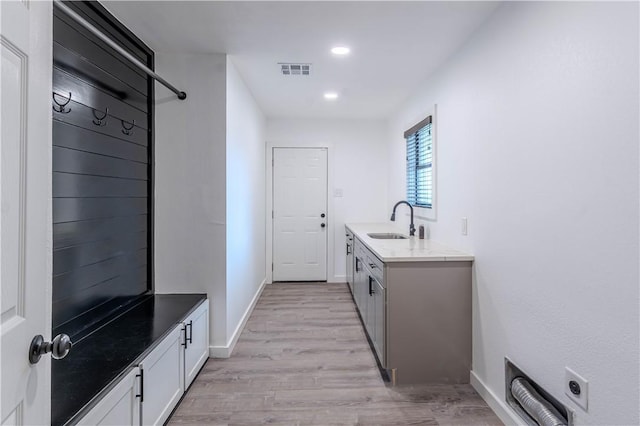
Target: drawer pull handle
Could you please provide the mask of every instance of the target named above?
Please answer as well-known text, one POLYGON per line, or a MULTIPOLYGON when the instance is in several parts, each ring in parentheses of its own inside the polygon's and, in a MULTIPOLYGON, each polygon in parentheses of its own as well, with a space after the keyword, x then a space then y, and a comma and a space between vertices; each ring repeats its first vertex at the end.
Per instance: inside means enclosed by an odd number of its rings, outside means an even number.
POLYGON ((144 370, 141 366, 140 369, 140 374, 137 374, 136 377, 140 377, 140 393, 134 396, 140 398, 140 403, 144 402, 144 370))

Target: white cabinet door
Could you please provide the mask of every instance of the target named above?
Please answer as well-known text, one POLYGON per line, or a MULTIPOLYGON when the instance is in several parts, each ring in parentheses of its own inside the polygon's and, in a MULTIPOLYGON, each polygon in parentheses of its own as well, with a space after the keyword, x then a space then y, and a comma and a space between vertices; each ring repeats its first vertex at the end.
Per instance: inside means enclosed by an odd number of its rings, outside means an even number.
POLYGON ((182 325, 178 325, 173 330, 139 365, 143 379, 142 422, 145 425, 163 424, 167 419, 184 392, 183 348, 181 338, 182 325))
POLYGON ((208 300, 206 300, 184 321, 184 331, 186 339, 184 341, 186 345, 184 352, 184 371, 185 381, 184 387, 186 390, 195 378, 201 368, 207 360, 209 356, 209 333, 208 326, 209 322, 208 315, 208 300))
POLYGON ((111 425, 115 426, 134 425, 140 425, 139 379, 139 368, 135 367, 85 416, 80 420, 79 424, 88 426, 97 425, 111 425))

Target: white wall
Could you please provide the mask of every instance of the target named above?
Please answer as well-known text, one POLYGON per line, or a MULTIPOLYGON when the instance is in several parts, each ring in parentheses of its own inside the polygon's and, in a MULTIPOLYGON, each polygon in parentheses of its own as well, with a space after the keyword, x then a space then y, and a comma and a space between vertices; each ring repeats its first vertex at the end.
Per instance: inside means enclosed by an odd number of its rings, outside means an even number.
POLYGON ((226 255, 227 287, 227 340, 235 338, 242 320, 265 279, 265 117, 229 58, 227 64, 227 97, 226 124, 227 134, 226 167, 227 251, 226 255))
POLYGON ((455 56, 424 84, 393 118, 390 128, 389 145, 390 166, 388 207, 404 193, 404 162, 403 131, 421 119, 434 103, 438 103, 438 221, 430 224, 432 238, 475 253, 473 345, 473 374, 500 400, 504 400, 504 356, 508 356, 544 388, 576 410, 578 424, 639 424, 639 272, 638 144, 639 88, 638 3, 505 3, 455 56), (587 413, 569 402, 563 391, 565 365, 589 379, 589 408, 587 413), (460 217, 469 217, 469 236, 460 236, 460 217))
MULTIPOLYGON (((387 125, 383 120, 268 119, 266 132, 267 138, 267 212, 271 210, 272 202, 271 169, 272 147, 328 147, 328 209, 327 220, 329 232, 328 239, 328 282, 345 282, 346 267, 344 222, 378 222, 388 219, 391 210, 385 208, 387 180, 386 137, 387 125), (335 197, 335 189, 342 189, 343 197, 335 197)), ((267 219, 267 277, 271 280, 272 224, 270 214, 267 219)))
POLYGON ((156 55, 156 71, 188 94, 187 100, 182 101, 162 86, 156 83, 155 152, 155 287, 157 293, 180 293, 199 292, 208 294, 210 301, 210 328, 211 346, 225 345, 227 341, 226 241, 226 59, 225 55, 172 54, 164 52, 156 55))
POLYGON ((160 74, 187 93, 187 99, 182 102, 160 85, 156 87, 155 187, 155 287, 157 293, 179 293, 200 292, 208 294, 210 301, 210 342, 212 356, 229 356, 242 325, 265 279, 265 118, 231 62, 222 54, 175 54, 162 52, 156 55, 156 69, 160 74))

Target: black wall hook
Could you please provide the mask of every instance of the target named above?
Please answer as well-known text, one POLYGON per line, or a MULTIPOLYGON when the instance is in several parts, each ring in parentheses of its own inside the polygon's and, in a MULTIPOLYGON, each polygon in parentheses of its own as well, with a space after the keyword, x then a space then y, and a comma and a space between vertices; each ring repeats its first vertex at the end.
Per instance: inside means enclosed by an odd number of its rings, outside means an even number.
POLYGON ((122 120, 121 121, 123 129, 122 128, 122 133, 126 135, 130 135, 132 134, 131 130, 134 128, 135 124, 135 118, 132 122, 130 127, 128 127, 125 125, 126 121, 122 120))
POLYGON ((57 95, 62 98, 64 97, 54 92, 53 91, 52 98, 53 100, 56 105, 53 105, 52 107, 54 111, 65 114, 69 113, 72 110, 69 108, 64 109, 66 105, 70 103, 72 96, 71 92, 69 92, 69 95, 66 101, 66 102, 61 103, 56 100, 56 95, 57 95), (58 108, 56 110, 56 106, 57 104, 58 108))
POLYGON ((97 110, 92 108, 92 113, 95 118, 95 119, 91 121, 96 125, 101 127, 106 126, 107 122, 105 119, 108 115, 109 110, 107 106, 104 113, 100 118, 96 113, 97 110), (104 122, 102 121, 105 120, 104 122))

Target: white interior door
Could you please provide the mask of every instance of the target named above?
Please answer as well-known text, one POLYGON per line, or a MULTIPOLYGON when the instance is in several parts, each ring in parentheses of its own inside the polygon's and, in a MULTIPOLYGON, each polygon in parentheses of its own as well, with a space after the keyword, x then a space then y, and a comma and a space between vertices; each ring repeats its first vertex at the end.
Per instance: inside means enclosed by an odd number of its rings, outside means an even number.
POLYGON ((327 281, 327 231, 328 227, 327 206, 327 148, 273 148, 273 281, 327 281))
POLYGON ((41 334, 49 341, 51 336, 51 174, 52 6, 51 2, 15 0, 0 2, 1 80, 0 124, 1 146, 0 177, 1 196, 0 201, 0 272, 1 302, 0 330, 1 356, 1 401, 0 416, 3 425, 50 424, 50 355, 43 356, 39 363, 32 365, 28 361, 29 346, 33 336, 41 334))

